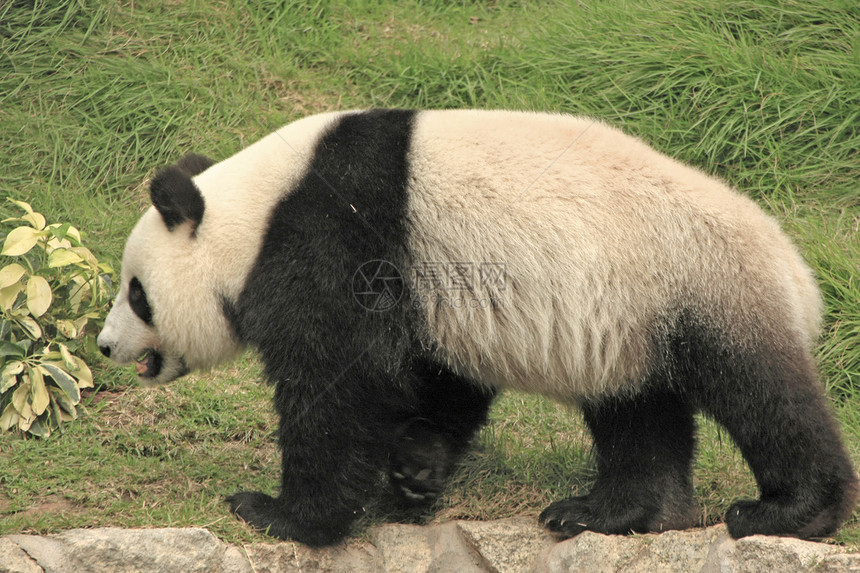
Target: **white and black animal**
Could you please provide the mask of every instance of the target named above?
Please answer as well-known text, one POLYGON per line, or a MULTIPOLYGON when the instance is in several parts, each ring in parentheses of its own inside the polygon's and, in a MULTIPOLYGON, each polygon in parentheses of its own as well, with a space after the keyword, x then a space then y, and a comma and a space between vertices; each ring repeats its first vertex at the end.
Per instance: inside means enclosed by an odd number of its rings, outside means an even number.
POLYGON ((273 535, 321 546, 342 538, 368 501, 378 495, 384 474, 406 504, 431 500, 482 422, 497 390, 511 388, 541 394, 581 408, 596 445, 597 480, 589 494, 552 503, 539 518, 551 530, 567 537, 585 530, 620 533, 686 528, 697 523, 691 475, 696 412, 700 410, 726 427, 755 475, 762 497, 734 503, 725 518, 731 535, 778 534, 811 537, 831 534, 854 510, 858 483, 818 379, 813 354, 823 306, 811 272, 775 222, 750 201, 718 181, 657 152, 636 139, 588 118, 519 112, 374 110, 317 115, 292 123, 220 163, 193 155, 160 171, 151 182, 152 204, 131 233, 123 257, 121 289, 98 340, 103 352, 120 363, 135 363, 143 383, 163 383, 230 358, 246 346, 258 347, 275 392, 283 475, 277 498, 255 491, 228 498, 236 515, 273 535), (385 304, 368 304, 367 295, 385 293, 385 304))

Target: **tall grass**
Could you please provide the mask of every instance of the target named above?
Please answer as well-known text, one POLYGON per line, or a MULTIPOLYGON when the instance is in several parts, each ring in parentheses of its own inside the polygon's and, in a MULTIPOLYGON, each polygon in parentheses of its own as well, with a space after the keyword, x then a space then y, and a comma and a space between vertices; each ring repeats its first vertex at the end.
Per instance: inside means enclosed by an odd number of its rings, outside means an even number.
MULTIPOLYGON (((408 0, 404 1, 142 0, 0 0, 0 195, 24 199, 55 220, 68 220, 84 231, 99 257, 118 262, 124 238, 147 203, 145 181, 155 169, 192 150, 222 159, 283 123, 317 111, 377 106, 511 108, 590 114, 639 136, 664 151, 730 181, 780 219, 818 275, 827 306, 826 326, 819 353, 823 377, 838 410, 855 461, 860 459, 860 27, 860 4, 853 0, 665 0, 582 2, 408 0)), ((0 533, 98 524, 139 525, 206 524, 228 540, 255 538, 226 515, 219 497, 246 481, 261 489, 273 490, 277 479, 265 387, 249 386, 260 373, 252 360, 163 390, 126 392, 132 375, 103 364, 98 371, 105 398, 62 435, 45 442, 0 437, 0 533), (41 510, 60 500, 64 511, 41 510)), ((490 517, 538 511, 551 500, 588 484, 588 441, 577 416, 543 400, 511 394, 498 404, 478 450, 465 465, 438 511, 441 517, 490 517)), ((718 518, 732 497, 756 492, 739 456, 714 426, 705 423, 696 474, 704 524, 718 518)), ((860 545, 860 524, 845 527, 837 540, 860 545)))

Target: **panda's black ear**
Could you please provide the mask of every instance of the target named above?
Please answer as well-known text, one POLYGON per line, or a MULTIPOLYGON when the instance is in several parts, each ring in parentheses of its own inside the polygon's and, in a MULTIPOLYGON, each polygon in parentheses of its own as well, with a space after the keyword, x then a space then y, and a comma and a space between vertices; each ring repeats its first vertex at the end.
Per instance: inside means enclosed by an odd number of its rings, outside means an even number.
POLYGON ((153 204, 161 215, 168 229, 172 231, 175 227, 187 221, 192 222, 192 234, 202 220, 205 206, 203 197, 198 189, 191 179, 191 175, 177 165, 171 165, 160 170, 153 179, 150 186, 150 195, 153 204))
POLYGON ((177 162, 177 167, 188 174, 190 176, 195 176, 203 172, 215 163, 215 161, 203 155, 195 154, 192 153, 185 156, 177 162))

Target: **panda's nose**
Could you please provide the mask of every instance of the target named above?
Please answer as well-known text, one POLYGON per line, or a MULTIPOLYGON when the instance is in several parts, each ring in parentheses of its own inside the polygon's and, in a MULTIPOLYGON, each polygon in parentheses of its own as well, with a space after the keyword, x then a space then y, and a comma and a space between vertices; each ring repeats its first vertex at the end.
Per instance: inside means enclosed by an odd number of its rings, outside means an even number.
POLYGON ((104 356, 108 358, 110 358, 111 353, 111 349, 109 346, 105 346, 99 345, 99 349, 104 356))

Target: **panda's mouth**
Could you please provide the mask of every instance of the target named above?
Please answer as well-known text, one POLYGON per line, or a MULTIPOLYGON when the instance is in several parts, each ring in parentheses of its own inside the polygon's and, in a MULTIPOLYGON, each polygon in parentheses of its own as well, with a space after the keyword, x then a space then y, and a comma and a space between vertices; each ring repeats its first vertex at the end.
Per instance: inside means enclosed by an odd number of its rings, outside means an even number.
POLYGON ((147 349, 135 363, 136 370, 139 376, 145 378, 155 378, 160 374, 163 364, 163 358, 160 352, 153 349, 147 349))

